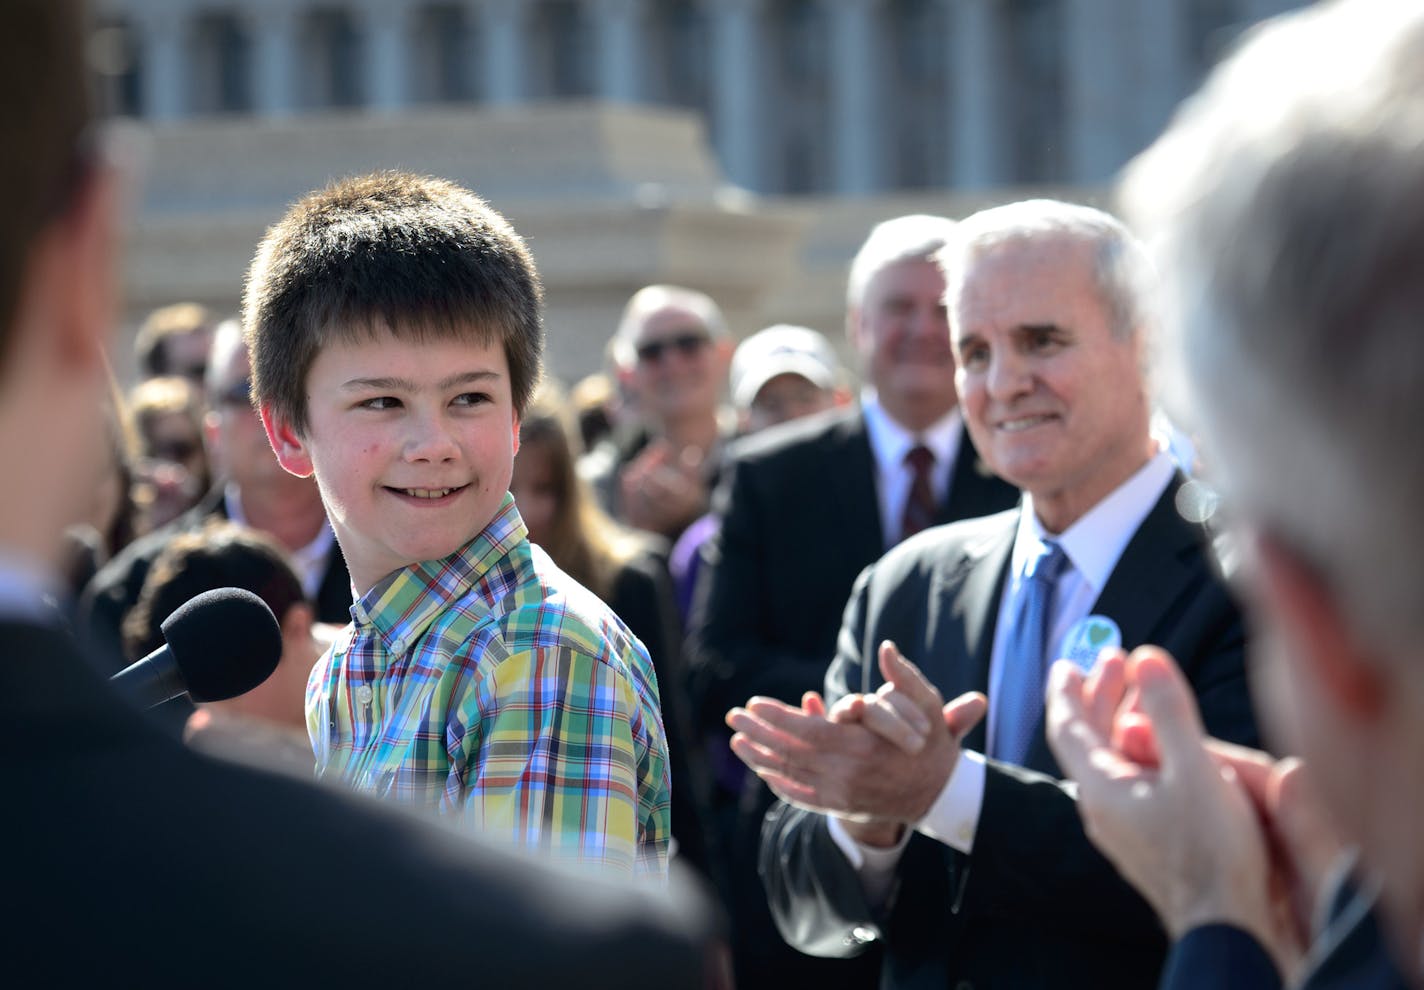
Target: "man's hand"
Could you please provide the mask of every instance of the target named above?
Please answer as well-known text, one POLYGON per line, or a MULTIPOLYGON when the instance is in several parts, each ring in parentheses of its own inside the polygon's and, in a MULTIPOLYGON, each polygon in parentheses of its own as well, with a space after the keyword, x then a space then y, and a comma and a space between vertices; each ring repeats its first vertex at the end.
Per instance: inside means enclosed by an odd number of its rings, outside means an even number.
POLYGON ((1155 647, 1141 647, 1128 659, 1119 651, 1104 657, 1087 680, 1070 662, 1057 662, 1050 675, 1046 704, 1049 742, 1065 774, 1079 785, 1079 810, 1090 838, 1153 906, 1174 939, 1199 925, 1214 922, 1231 923, 1254 934, 1288 974, 1300 957, 1300 931, 1290 911, 1283 909, 1283 891, 1299 882, 1283 883, 1282 861, 1304 855, 1312 871, 1325 855, 1311 829, 1301 824, 1304 789, 1290 785, 1291 767, 1279 767, 1265 754, 1207 739, 1189 689, 1171 657, 1155 647), (1284 809, 1290 823, 1286 833, 1270 825, 1284 809), (1284 808, 1279 799, 1296 795, 1284 808))
POLYGON ((708 486, 703 474, 701 452, 684 451, 680 456, 666 440, 655 439, 623 468, 618 481, 624 519, 632 527, 672 537, 706 511, 709 499, 708 486))
POLYGON ((854 836, 872 845, 894 844, 902 827, 922 818, 943 789, 958 759, 960 738, 984 715, 984 696, 971 693, 945 706, 937 689, 888 642, 881 647, 879 658, 886 684, 874 695, 848 695, 828 713, 819 695, 809 691, 799 709, 772 699, 755 698, 728 713, 733 751, 781 797, 789 803, 842 818, 854 836))

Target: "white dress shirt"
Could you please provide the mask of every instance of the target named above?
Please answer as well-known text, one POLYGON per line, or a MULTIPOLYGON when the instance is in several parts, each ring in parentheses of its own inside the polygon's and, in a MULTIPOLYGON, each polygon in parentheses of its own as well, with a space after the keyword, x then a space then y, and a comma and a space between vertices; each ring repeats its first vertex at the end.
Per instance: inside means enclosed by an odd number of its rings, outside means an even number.
POLYGON ((915 433, 893 420, 880 404, 874 390, 866 389, 862 395, 862 408, 876 470, 876 483, 885 549, 892 547, 902 540, 901 529, 904 511, 914 479, 914 471, 905 461, 906 456, 915 446, 924 445, 935 457, 931 479, 936 505, 943 505, 947 498, 962 437, 962 419, 957 407, 922 431, 915 433))
MULTIPOLYGON (((1076 623, 1087 616, 1132 537, 1170 484, 1176 466, 1170 454, 1160 449, 1146 464, 1061 534, 1047 534, 1034 513, 1031 495, 1026 493, 998 614, 1002 617, 1018 590, 1026 563, 1040 552, 1042 540, 1052 537, 1064 551, 1069 563, 1058 580, 1049 622, 1055 654, 1060 653, 1066 636, 1076 623)), ((950 778, 925 817, 915 824, 915 830, 966 854, 971 853, 982 805, 986 774, 983 755, 963 749, 950 778)), ((908 829, 898 846, 883 848, 863 846, 847 833, 834 815, 829 820, 830 835, 859 874, 868 897, 878 904, 888 892, 895 866, 909 837, 908 829)), ((996 622, 989 674, 989 739, 998 716, 994 702, 1003 676, 1008 622, 996 622)))

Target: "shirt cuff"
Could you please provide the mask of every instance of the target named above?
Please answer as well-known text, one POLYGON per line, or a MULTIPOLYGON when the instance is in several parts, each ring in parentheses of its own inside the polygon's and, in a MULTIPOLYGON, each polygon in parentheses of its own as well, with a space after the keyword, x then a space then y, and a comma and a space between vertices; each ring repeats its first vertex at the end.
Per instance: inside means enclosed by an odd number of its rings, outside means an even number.
POLYGON ((984 757, 976 752, 961 750, 959 759, 944 788, 927 813, 915 826, 916 830, 967 855, 972 852, 984 796, 986 771, 984 757))
POLYGON ((904 830, 899 841, 892 847, 874 847, 861 844, 848 833, 839 819, 834 816, 827 816, 828 831, 832 840, 845 856, 849 864, 858 876, 868 903, 876 910, 884 905, 888 897, 895 878, 895 869, 909 840, 910 829, 904 830))

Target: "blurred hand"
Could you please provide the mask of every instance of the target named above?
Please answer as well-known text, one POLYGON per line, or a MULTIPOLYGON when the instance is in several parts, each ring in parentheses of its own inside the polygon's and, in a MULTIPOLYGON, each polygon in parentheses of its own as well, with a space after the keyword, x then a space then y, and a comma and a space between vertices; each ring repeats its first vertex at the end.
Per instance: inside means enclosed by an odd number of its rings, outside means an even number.
POLYGON ((706 512, 709 502, 708 486, 703 473, 701 452, 687 450, 678 454, 666 440, 654 439, 623 468, 619 477, 620 499, 625 523, 636 528, 673 537, 693 521, 706 512))
POLYGON ((1304 932, 1293 904, 1309 888, 1312 897, 1323 868, 1338 848, 1321 834, 1322 820, 1294 763, 1276 764, 1267 754, 1207 739, 1191 691, 1171 657, 1156 647, 1141 647, 1128 658, 1119 651, 1104 655, 1087 679, 1072 663, 1060 661, 1051 670, 1046 700, 1048 740, 1066 776, 1077 782, 1079 811, 1089 837, 1153 906, 1173 939, 1200 925, 1213 922, 1234 924, 1256 937, 1288 975, 1300 962, 1304 932))

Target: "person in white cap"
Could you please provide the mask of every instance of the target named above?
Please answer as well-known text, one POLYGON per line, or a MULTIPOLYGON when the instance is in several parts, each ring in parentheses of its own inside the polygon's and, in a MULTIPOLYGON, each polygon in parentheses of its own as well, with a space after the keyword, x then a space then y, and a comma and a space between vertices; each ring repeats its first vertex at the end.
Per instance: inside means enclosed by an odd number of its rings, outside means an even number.
POLYGON ((848 398, 840 362, 829 342, 822 334, 810 328, 778 323, 753 334, 738 345, 731 362, 730 379, 732 400, 738 413, 741 432, 747 434, 843 405, 848 398))

